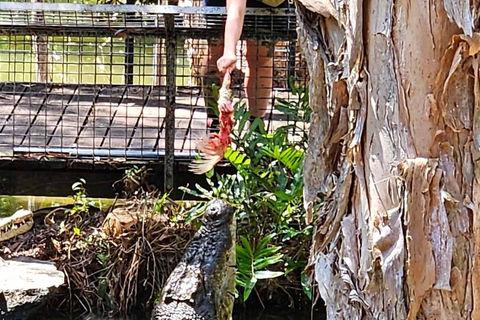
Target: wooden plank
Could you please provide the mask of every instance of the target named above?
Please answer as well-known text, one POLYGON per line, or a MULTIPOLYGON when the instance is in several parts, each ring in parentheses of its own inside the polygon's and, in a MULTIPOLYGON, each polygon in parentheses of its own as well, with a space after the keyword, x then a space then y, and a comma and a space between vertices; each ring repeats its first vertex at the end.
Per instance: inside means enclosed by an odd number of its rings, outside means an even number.
MULTIPOLYGON (((47 133, 48 138, 47 147, 69 147, 69 145, 62 145, 64 139, 56 137, 57 131, 58 129, 61 134, 66 134, 66 132, 63 132, 65 116, 70 110, 68 108, 71 104, 75 95, 77 90, 77 86, 63 86, 52 89, 52 94, 47 107, 51 106, 55 109, 61 109, 60 116, 57 120, 54 126, 49 129, 47 133)), ((49 116, 51 119, 51 115, 46 115, 49 116)))
POLYGON ((0 131, 5 123, 6 119, 10 116, 16 104, 24 90, 24 88, 20 88, 20 92, 17 93, 15 89, 18 87, 9 84, 5 84, 1 83, 0 86, 0 131))
POLYGON ((157 143, 163 122, 165 118, 165 98, 164 91, 156 87, 151 91, 149 98, 144 107, 141 118, 130 142, 130 148, 137 149, 142 147, 146 150, 153 150, 157 143))
POLYGON ((136 124, 141 113, 149 90, 148 87, 138 88, 129 88, 125 91, 124 96, 117 106, 115 112, 110 120, 110 124, 105 132, 105 138, 100 147, 112 149, 126 149, 131 138, 136 124))
POLYGON ((127 88, 123 86, 118 86, 120 87, 107 88, 100 96, 95 105, 95 111, 93 121, 94 126, 84 133, 94 139, 94 144, 95 148, 108 147, 106 144, 111 126, 119 107, 122 102, 127 91, 127 88))
POLYGON ((9 119, 13 117, 14 111, 22 97, 24 93, 28 88, 27 86, 10 84, 3 84, 0 97, 2 101, 0 108, 0 133, 2 132, 9 121, 9 119))
POLYGON ((40 85, 27 87, 24 93, 17 103, 10 117, 7 119, 2 131, 2 134, 13 136, 13 145, 18 146, 25 142, 28 147, 29 139, 28 132, 31 126, 31 124, 35 119, 47 95, 47 87, 40 85))
POLYGON ((179 109, 176 110, 176 126, 180 128, 185 128, 202 129, 206 129, 207 120, 207 116, 206 112, 202 109, 192 108, 191 110, 179 109))
POLYGON ((65 108, 68 104, 71 98, 74 93, 74 89, 67 87, 54 87, 48 94, 44 105, 34 121, 31 125, 31 129, 29 131, 29 145, 45 147, 51 142, 53 134, 55 133, 57 125, 61 122, 65 108))
POLYGON ((14 143, 13 130, 4 130, 7 124, 9 119, 12 118, 14 111, 26 88, 25 86, 21 86, 12 84, 1 84, 0 99, 1 100, 0 107, 0 156, 6 157, 13 156, 14 147, 14 143))
MULTIPOLYGON (((122 98, 124 86, 105 87, 81 86, 78 90, 73 86, 56 87, 47 95, 45 85, 36 85, 30 86, 19 84, 5 84, 0 89, 0 101, 7 102, 0 105, 0 133, 0 154, 5 147, 11 149, 23 140, 23 146, 42 147, 49 141, 48 147, 71 147, 77 145, 84 148, 123 149, 127 147, 131 150, 152 150, 165 148, 165 137, 162 127, 165 117, 165 87, 148 87, 131 86, 122 98), (96 98, 96 93, 101 91, 96 98)), ((174 142, 175 151, 194 150, 198 139, 206 135, 207 116, 203 106, 203 99, 197 90, 181 88, 176 96, 175 123, 176 132, 174 142)), ((272 109, 272 128, 291 123, 286 116, 272 109)), ((292 98, 288 92, 274 92, 275 96, 288 100, 292 98)))
POLYGON ((207 121, 206 113, 198 110, 204 110, 203 102, 203 98, 200 98, 200 92, 198 91, 194 94, 193 90, 181 90, 176 101, 175 117, 176 121, 176 128, 178 128, 178 133, 176 134, 175 149, 182 151, 187 151, 195 148, 198 138, 205 136, 207 121), (192 135, 192 130, 196 130, 194 135, 192 135), (203 131, 203 135, 198 134, 203 131))
POLYGON ((144 102, 142 106, 141 111, 136 120, 135 123, 132 134, 130 136, 128 143, 127 148, 136 150, 141 149, 142 149, 143 145, 137 146, 136 147, 131 144, 134 142, 134 137, 137 131, 141 131, 143 128, 143 119, 145 108, 152 96, 152 94, 156 94, 155 93, 151 87, 146 90, 146 96, 144 102))
POLYGON ((193 110, 192 115, 188 124, 187 131, 186 131, 181 150, 189 150, 196 147, 196 142, 192 142, 193 140, 197 141, 201 138, 206 136, 207 126, 207 115, 205 111, 196 109, 197 110, 193 110))
POLYGON ((182 150, 184 147, 188 138, 188 136, 193 120, 192 118, 194 114, 191 110, 181 109, 176 109, 175 112, 176 116, 175 117, 175 124, 176 128, 175 137, 175 150, 182 150))
MULTIPOLYGON (((48 141, 45 136, 41 137, 32 136, 31 132, 33 128, 33 125, 37 120, 46 106, 46 102, 49 94, 53 87, 45 86, 44 90, 40 90, 41 94, 41 99, 37 102, 29 101, 30 113, 30 122, 28 127, 21 142, 21 145, 26 146, 30 146, 35 147, 40 146, 45 147, 48 141)), ((28 96, 33 97, 36 95, 31 93, 34 91, 32 90, 30 92, 26 92, 24 96, 28 96)))
MULTIPOLYGON (((198 100, 204 100, 197 97, 192 98, 187 97, 187 93, 183 92, 177 96, 177 102, 180 101, 180 105, 176 102, 175 114, 175 127, 176 129, 174 146, 176 150, 189 150, 190 146, 195 146, 197 142, 188 142, 194 136, 198 138, 206 135, 206 130, 207 116, 203 109, 203 106, 198 107, 198 100), (192 137, 188 131, 192 129, 196 130, 192 137)), ((164 148, 164 133, 162 129, 162 125, 165 115, 165 104, 162 89, 159 93, 156 88, 150 95, 150 97, 143 110, 140 122, 136 129, 130 145, 130 149, 140 149, 142 148, 150 150, 164 148), (159 138, 157 142, 155 138, 159 138)))
MULTIPOLYGON (((112 5, 104 4, 98 5, 70 3, 44 3, 0 2, 0 10, 41 11, 66 12, 89 12, 86 14, 102 12, 121 13, 168 14, 217 14, 219 15, 227 13, 225 7, 202 7, 194 6, 188 7, 184 6, 164 5, 112 5)), ((274 8, 265 9, 261 8, 247 8, 244 14, 257 16, 264 15, 268 16, 275 15, 283 16, 288 15, 295 15, 294 9, 274 8)))
POLYGON ((82 130, 77 143, 79 147, 85 147, 89 148, 91 147, 100 148, 104 142, 106 136, 119 104, 120 104, 126 91, 125 86, 116 86, 114 87, 106 87, 100 92, 94 103, 94 107, 91 114, 89 115, 86 127, 82 130))
POLYGON ((176 138, 176 142, 175 149, 179 151, 195 151, 197 143, 203 138, 207 137, 206 129, 204 128, 202 129, 192 129, 187 132, 186 130, 179 130, 178 136, 176 138))
POLYGON ((50 143, 51 146, 56 146, 69 148, 78 146, 78 135, 85 129, 84 124, 88 125, 88 120, 87 118, 96 97, 96 93, 100 90, 97 88, 82 86, 78 86, 75 91, 73 97, 65 109, 61 121, 57 126, 50 143))

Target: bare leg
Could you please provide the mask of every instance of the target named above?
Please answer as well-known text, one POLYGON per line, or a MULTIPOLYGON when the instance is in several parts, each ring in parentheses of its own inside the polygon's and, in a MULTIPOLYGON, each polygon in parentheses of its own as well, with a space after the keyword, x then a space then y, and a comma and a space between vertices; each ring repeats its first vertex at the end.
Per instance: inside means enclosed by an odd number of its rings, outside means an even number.
POLYGON ((262 45, 260 41, 247 41, 247 47, 246 58, 248 65, 245 76, 245 83, 247 99, 250 112, 253 117, 264 117, 267 111, 268 106, 271 99, 271 94, 273 83, 273 48, 270 50, 269 46, 262 45))
POLYGON ((217 60, 222 56, 223 52, 223 41, 219 40, 209 40, 208 48, 202 52, 201 65, 202 86, 204 95, 205 102, 205 106, 208 107, 207 99, 213 99, 211 87, 213 83, 219 85, 221 80, 216 64, 217 60))

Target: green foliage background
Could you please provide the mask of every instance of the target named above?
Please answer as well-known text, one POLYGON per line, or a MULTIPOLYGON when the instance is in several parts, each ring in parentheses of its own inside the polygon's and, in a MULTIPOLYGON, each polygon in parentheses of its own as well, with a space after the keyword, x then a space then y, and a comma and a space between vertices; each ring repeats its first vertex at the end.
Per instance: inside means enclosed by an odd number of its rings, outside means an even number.
MULTIPOLYGON (((308 256, 308 251, 313 227, 305 223, 306 213, 303 207, 303 162, 307 144, 307 133, 304 125, 309 122, 310 110, 308 103, 308 89, 295 87, 292 79, 291 88, 297 99, 293 102, 279 100, 275 108, 291 118, 295 124, 281 127, 270 133, 266 132, 262 121, 258 118, 249 125, 250 114, 240 101, 235 107, 236 132, 234 136, 232 148, 228 149, 224 159, 236 168, 236 174, 218 175, 213 170, 207 174, 208 190, 198 185, 191 189, 181 188, 187 193, 207 200, 215 198, 225 199, 237 208, 237 262, 237 296, 244 302, 248 300, 255 289, 275 290, 284 283, 300 284, 306 295, 311 298, 310 288, 306 284, 304 270, 308 256)), ((192 208, 189 212, 189 221, 193 221, 203 213, 206 203, 192 208)))

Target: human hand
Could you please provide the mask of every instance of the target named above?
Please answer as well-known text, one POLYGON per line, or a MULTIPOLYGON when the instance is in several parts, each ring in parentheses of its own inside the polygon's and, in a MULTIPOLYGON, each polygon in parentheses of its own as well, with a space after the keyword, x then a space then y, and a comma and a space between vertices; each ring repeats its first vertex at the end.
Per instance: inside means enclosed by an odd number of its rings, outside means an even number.
POLYGON ((218 69, 221 73, 232 72, 235 68, 237 58, 235 54, 229 54, 225 53, 222 57, 217 60, 217 65, 218 69))
POLYGON ((220 103, 218 104, 218 108, 220 112, 226 114, 230 114, 234 112, 234 108, 231 101, 225 99, 220 103))

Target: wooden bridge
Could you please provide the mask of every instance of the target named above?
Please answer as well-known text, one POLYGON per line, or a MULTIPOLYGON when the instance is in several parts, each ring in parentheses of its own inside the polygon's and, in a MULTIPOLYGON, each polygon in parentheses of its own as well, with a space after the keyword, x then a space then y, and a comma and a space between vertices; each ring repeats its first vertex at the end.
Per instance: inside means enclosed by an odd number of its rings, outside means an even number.
MULTIPOLYGON (((107 85, 103 86, 87 85, 54 85, 19 83, 2 83, 0 87, 0 149, 1 156, 21 155, 25 157, 43 154, 64 158, 124 158, 142 160, 163 157, 165 153, 165 142, 166 88, 161 86, 107 85)), ((196 154, 195 149, 196 140, 207 135, 207 115, 200 87, 178 87, 175 103, 175 138, 174 145, 176 158, 189 159, 196 154)), ((288 117, 274 110, 267 117, 266 125, 270 130, 288 123, 288 117)), ((289 95, 284 91, 275 91, 275 97, 285 99, 289 95)))
MULTIPOLYGON (((202 57, 207 55, 207 41, 223 38, 226 8, 208 7, 113 5, 97 5, 62 3, 0 2, 0 72, 0 159, 37 158, 42 155, 48 158, 96 161, 108 159, 160 161, 164 162, 166 189, 171 189, 174 163, 183 159, 188 160, 195 156, 195 141, 207 134, 207 108, 201 95, 200 66, 202 57)), ((296 19, 294 9, 247 9, 242 39, 273 43, 273 70, 267 72, 273 78, 272 107, 278 98, 289 100, 291 96, 288 85, 289 77, 306 84, 306 72, 299 69, 301 59, 296 49, 296 19)), ((288 117, 280 115, 272 108, 266 118, 268 129, 289 123, 288 117)), ((237 90, 238 98, 243 90, 237 90)))

